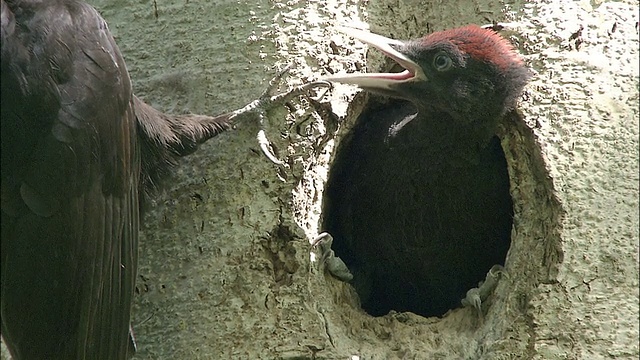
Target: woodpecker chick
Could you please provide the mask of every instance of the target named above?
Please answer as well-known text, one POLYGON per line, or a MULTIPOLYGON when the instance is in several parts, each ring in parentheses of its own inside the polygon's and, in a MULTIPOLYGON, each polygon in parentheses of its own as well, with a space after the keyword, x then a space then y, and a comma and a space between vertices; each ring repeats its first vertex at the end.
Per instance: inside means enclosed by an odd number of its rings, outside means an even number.
POLYGON ((467 290, 475 286, 495 264, 503 264, 509 247, 513 213, 506 160, 496 133, 498 124, 506 113, 513 109, 530 75, 522 60, 506 40, 493 31, 472 25, 435 33, 416 40, 400 41, 354 29, 342 29, 348 34, 378 49, 397 62, 404 70, 398 73, 340 74, 327 78, 332 81, 356 85, 365 90, 393 98, 385 101, 371 101, 339 146, 332 164, 323 205, 324 227, 335 239, 333 245, 336 255, 343 259, 354 275, 353 284, 360 296, 363 308, 375 317, 391 310, 412 312, 426 316, 439 316, 459 305, 467 290))

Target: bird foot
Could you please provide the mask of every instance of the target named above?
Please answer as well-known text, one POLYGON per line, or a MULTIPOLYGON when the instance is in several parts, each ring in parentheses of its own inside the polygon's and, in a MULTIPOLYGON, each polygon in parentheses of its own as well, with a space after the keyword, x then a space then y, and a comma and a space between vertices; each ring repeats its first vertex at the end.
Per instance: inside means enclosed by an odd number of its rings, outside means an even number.
POLYGON ((323 232, 314 239, 312 243, 312 247, 318 247, 322 254, 320 260, 320 264, 323 264, 328 271, 334 276, 342 281, 347 282, 353 279, 353 276, 344 262, 338 257, 335 254, 331 247, 333 241, 333 237, 329 233, 323 232))
MULTIPOLYGON (((307 94, 309 90, 319 87, 330 88, 332 87, 331 83, 326 81, 318 81, 305 84, 296 87, 287 92, 274 95, 271 94, 276 90, 282 79, 289 71, 292 66, 287 66, 276 74, 270 81, 267 88, 258 99, 239 109, 233 112, 231 119, 249 113, 257 114, 261 127, 263 126, 267 111, 277 106, 285 104, 295 97, 307 94)), ((278 165, 284 164, 283 161, 277 158, 263 128, 260 129, 256 138, 262 151, 269 160, 278 165)))
POLYGON ((485 280, 480 282, 478 287, 470 289, 466 294, 465 298, 461 300, 462 305, 466 307, 473 307, 478 313, 481 318, 483 314, 482 307, 482 302, 486 300, 493 292, 502 276, 509 277, 503 266, 499 265, 494 265, 487 274, 485 280))

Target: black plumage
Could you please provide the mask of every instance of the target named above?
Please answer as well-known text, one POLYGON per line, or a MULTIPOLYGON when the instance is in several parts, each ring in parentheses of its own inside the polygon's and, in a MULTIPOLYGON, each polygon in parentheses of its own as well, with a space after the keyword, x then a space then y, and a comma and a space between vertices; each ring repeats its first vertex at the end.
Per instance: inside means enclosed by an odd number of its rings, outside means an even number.
POLYGON ((179 157, 193 152, 198 144, 229 128, 234 114, 212 117, 201 115, 174 116, 158 112, 134 96, 125 63, 106 23, 92 7, 80 1, 66 0, 40 1, 2 1, 1 54, 1 270, 1 333, 14 359, 124 359, 131 355, 131 342, 129 330, 130 312, 136 276, 141 205, 144 197, 169 171, 179 157))
POLYGON ((345 31, 381 50, 406 69, 399 73, 337 75, 333 81, 355 84, 367 90, 393 97, 387 100, 373 99, 338 148, 330 172, 324 200, 324 228, 333 235, 335 254, 343 259, 354 275, 353 283, 361 299, 363 308, 373 315, 385 315, 389 310, 408 311, 427 316, 441 315, 458 306, 466 291, 478 284, 493 265, 503 263, 509 247, 513 214, 506 160, 496 132, 501 117, 515 106, 515 102, 529 76, 528 71, 508 43, 493 31, 471 26, 432 34, 417 40, 402 42, 355 30, 345 31))

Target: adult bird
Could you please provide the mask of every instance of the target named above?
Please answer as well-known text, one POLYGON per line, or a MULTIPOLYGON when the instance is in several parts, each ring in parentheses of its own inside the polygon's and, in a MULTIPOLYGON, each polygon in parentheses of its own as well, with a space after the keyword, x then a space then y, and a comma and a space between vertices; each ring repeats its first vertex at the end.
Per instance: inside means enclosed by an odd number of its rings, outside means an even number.
POLYGON ((494 264, 503 263, 509 246, 513 212, 505 157, 496 133, 501 118, 514 107, 530 73, 511 45, 494 31, 474 25, 430 34, 417 40, 399 41, 355 29, 343 31, 380 50, 404 68, 402 72, 334 75, 329 80, 358 86, 365 90, 390 97, 388 101, 377 101, 363 112, 337 149, 328 180, 323 206, 324 228, 334 236, 334 249, 354 274, 353 284, 366 311, 373 316, 385 315, 390 310, 409 311, 426 316, 439 316, 458 305, 468 289, 477 286, 494 264))
POLYGON ((240 110, 215 117, 200 115, 174 116, 157 111, 134 96, 125 62, 105 22, 95 9, 83 2, 71 0, 41 1, 19 1, 1 0, 1 222, 1 333, 14 359, 125 359, 131 355, 133 343, 129 329, 131 302, 135 285, 138 251, 138 237, 143 199, 171 169, 179 158, 196 150, 199 144, 229 128, 245 114, 271 105, 284 97, 265 97, 240 110))

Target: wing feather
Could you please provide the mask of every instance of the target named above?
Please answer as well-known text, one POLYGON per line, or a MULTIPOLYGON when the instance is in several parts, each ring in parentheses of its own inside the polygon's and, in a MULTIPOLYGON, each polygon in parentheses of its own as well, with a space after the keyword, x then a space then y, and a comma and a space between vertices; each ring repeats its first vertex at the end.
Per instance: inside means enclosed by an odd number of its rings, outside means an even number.
POLYGON ((135 281, 137 256, 140 162, 131 85, 123 59, 104 21, 91 6, 73 1, 23 2, 19 6, 2 0, 2 90, 1 94, 2 178, 2 283, 2 333, 15 359, 126 359, 129 346, 130 307, 135 281))

